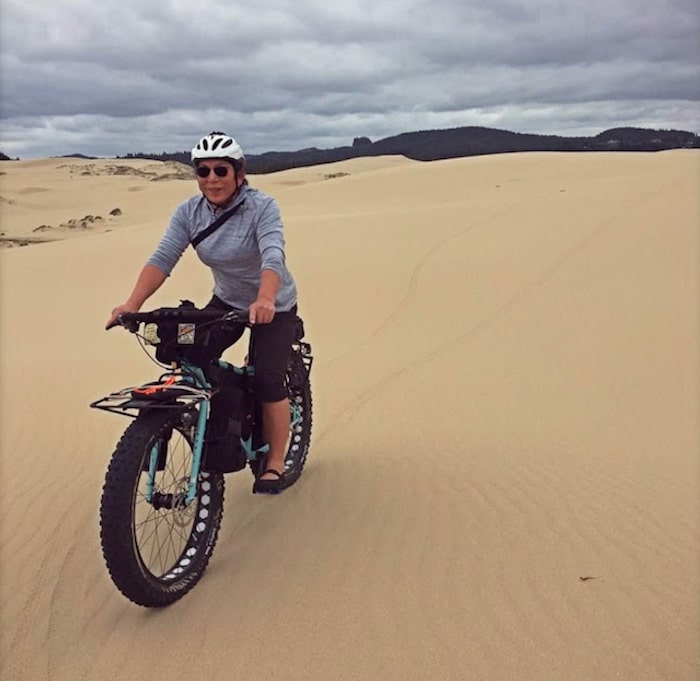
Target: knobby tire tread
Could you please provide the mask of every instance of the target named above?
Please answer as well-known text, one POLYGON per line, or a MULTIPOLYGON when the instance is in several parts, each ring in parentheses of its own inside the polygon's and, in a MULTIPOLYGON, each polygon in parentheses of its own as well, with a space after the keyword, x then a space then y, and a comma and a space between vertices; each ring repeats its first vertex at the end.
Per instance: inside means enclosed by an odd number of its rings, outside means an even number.
MULTIPOLYGON (((155 410, 151 412, 143 412, 131 423, 122 436, 112 456, 103 487, 100 518, 102 550, 111 578, 122 594, 135 603, 147 607, 163 607, 185 596, 203 576, 217 540, 223 509, 224 486, 223 475, 211 473, 207 479, 211 484, 208 492, 211 496, 209 517, 196 553, 182 577, 165 582, 151 574, 139 558, 134 529, 134 503, 139 480, 152 443, 179 423, 179 415, 167 410, 155 410)), ((190 440, 180 431, 190 446, 190 440)), ((192 529, 190 539, 195 535, 192 529)))

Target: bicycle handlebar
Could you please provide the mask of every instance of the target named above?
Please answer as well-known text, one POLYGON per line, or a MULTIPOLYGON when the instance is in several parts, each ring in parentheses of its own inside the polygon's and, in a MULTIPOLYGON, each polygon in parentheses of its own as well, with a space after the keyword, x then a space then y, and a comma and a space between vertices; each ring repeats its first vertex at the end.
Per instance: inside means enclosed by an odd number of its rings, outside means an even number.
POLYGON ((222 311, 209 309, 167 308, 159 308, 149 312, 126 312, 119 314, 115 322, 109 325, 107 329, 120 325, 125 327, 134 333, 138 328, 138 324, 162 321, 178 321, 184 323, 196 323, 217 321, 250 324, 247 310, 222 311))

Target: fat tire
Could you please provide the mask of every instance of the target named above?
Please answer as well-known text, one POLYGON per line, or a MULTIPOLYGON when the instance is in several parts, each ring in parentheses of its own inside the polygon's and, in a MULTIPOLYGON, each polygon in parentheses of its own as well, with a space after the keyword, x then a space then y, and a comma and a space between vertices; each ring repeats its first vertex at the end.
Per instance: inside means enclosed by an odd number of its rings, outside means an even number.
POLYGON ((302 474, 308 455, 310 446, 313 421, 313 403, 309 369, 304 363, 301 352, 295 352, 290 359, 288 377, 289 400, 301 410, 301 422, 292 428, 288 450, 285 461, 287 486, 294 484, 302 474))
MULTIPOLYGON (((110 575, 115 585, 124 596, 136 604, 147 607, 161 607, 169 605, 183 597, 196 585, 203 575, 215 546, 223 512, 224 484, 223 475, 214 473, 200 473, 196 499, 185 509, 162 508, 157 511, 138 488, 146 480, 150 453, 156 442, 166 442, 168 448, 167 457, 185 457, 177 472, 184 478, 189 470, 188 457, 191 462, 192 448, 191 431, 182 427, 181 414, 174 410, 154 409, 140 414, 125 431, 112 455, 102 492, 100 522, 102 551, 110 575), (142 554, 139 539, 147 532, 156 545, 162 545, 155 526, 162 520, 170 531, 170 542, 167 548, 173 552, 173 565, 162 566, 154 571, 142 554), (150 514, 142 526, 137 526, 138 515, 144 512, 150 514)), ((156 482, 164 480, 165 471, 156 474, 156 482)))

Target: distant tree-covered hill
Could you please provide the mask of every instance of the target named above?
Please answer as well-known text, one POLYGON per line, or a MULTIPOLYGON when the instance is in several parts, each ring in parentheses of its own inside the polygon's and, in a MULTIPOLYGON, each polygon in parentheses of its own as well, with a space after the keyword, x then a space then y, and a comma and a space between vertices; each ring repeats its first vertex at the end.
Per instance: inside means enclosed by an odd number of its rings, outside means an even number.
POLYGON ((62 155, 56 158, 77 158, 87 160, 95 160, 100 157, 98 157, 85 155, 80 153, 76 153, 72 154, 68 154, 62 155))
MULTIPOLYGON (((666 149, 700 147, 700 138, 692 132, 673 130, 657 130, 638 128, 618 128, 607 130, 593 137, 569 137, 520 133, 484 127, 458 127, 460 128, 409 132, 372 142, 368 137, 356 137, 351 146, 326 149, 311 148, 288 152, 268 152, 257 155, 246 155, 247 165, 249 173, 259 174, 294 168, 340 161, 358 157, 399 154, 415 160, 428 161, 478 155, 531 151, 654 151, 666 149)), ((135 153, 121 158, 142 158, 190 163, 189 151, 157 154, 135 153)))
MULTIPOLYGON (((482 127, 459 127, 461 128, 410 132, 372 142, 368 137, 356 137, 351 146, 326 149, 311 148, 288 152, 271 152, 246 156, 248 171, 254 174, 327 163, 359 157, 399 154, 415 160, 428 161, 478 155, 530 151, 654 151, 665 149, 700 146, 698 136, 690 132, 673 130, 655 130, 636 128, 619 128, 607 130, 594 137, 569 137, 521 133, 482 127)), ((145 158, 190 163, 189 151, 158 154, 129 154, 124 158, 145 158)))
MULTIPOLYGON (((403 133, 373 142, 367 137, 356 137, 351 145, 327 149, 310 148, 287 152, 270 152, 246 156, 248 171, 253 174, 261 174, 299 167, 323 164, 360 157, 387 155, 402 155, 414 160, 428 161, 479 155, 532 151, 654 151, 679 148, 700 148, 700 137, 694 133, 678 130, 658 130, 630 127, 609 129, 593 137, 571 137, 522 133, 490 128, 473 126, 403 133)), ((190 151, 167 153, 138 152, 116 157, 124 159, 137 158, 190 163, 190 151)), ((74 153, 72 157, 91 159, 96 158, 74 153)), ((13 159, 0 152, 0 161, 13 159)))

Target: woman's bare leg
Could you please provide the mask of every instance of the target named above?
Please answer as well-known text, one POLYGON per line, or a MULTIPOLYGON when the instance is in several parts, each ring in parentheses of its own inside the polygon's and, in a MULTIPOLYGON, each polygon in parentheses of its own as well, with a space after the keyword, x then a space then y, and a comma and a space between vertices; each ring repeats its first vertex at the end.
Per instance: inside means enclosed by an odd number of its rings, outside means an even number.
MULTIPOLYGON (((266 441, 270 447, 265 467, 283 473, 290 428, 290 417, 289 400, 286 398, 276 402, 262 402, 263 418, 263 430, 266 441)), ((270 474, 262 476, 262 480, 276 480, 277 476, 270 474)))

